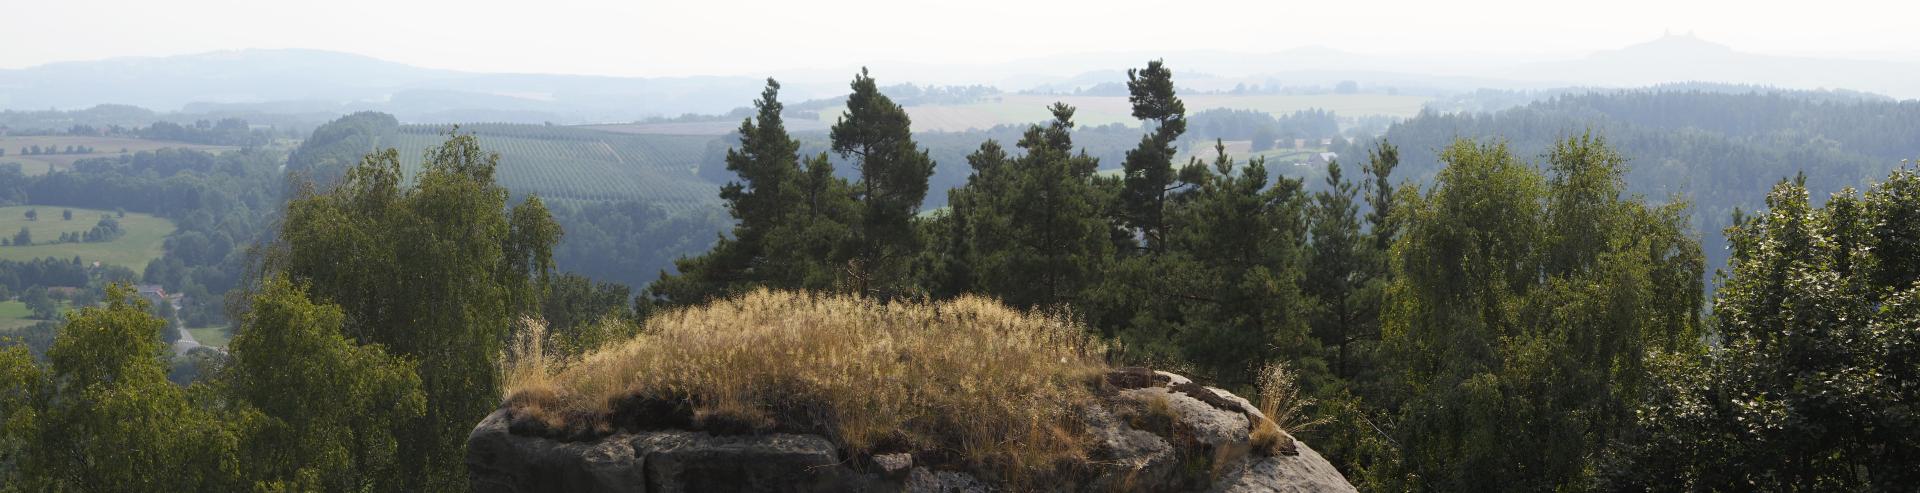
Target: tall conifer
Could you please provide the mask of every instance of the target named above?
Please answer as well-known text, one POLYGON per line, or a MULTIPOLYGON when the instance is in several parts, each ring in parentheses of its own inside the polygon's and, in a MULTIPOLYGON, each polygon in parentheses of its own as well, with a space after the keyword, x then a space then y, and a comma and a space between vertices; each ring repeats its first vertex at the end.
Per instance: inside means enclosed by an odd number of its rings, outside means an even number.
POLYGON ((752 284, 778 281, 766 268, 769 252, 764 242, 771 231, 786 224, 785 217, 802 198, 796 183, 801 177, 798 155, 799 143, 787 134, 781 115, 784 106, 778 101, 779 83, 769 77, 760 98, 754 101, 756 115, 743 120, 738 131, 740 140, 739 147, 728 150, 725 159, 727 169, 737 174, 740 179, 723 185, 720 195, 736 223, 731 238, 721 237, 711 251, 701 256, 680 259, 675 262, 679 275, 664 273, 649 289, 652 297, 667 304, 698 303, 752 284))
POLYGON ((1185 105, 1176 95, 1171 71, 1159 60, 1154 60, 1144 69, 1129 69, 1127 85, 1133 116, 1144 121, 1150 129, 1134 150, 1127 151, 1123 166, 1125 175, 1120 208, 1124 224, 1133 229, 1145 241, 1147 250, 1157 253, 1164 251, 1167 234, 1166 210, 1170 194, 1181 188, 1172 162, 1177 154, 1177 140, 1186 130, 1185 105))
POLYGON ((833 151, 856 166, 861 177, 853 188, 859 203, 859 221, 853 230, 854 250, 848 268, 850 288, 863 293, 887 296, 904 291, 905 267, 918 248, 913 222, 925 197, 935 162, 912 140, 910 119, 905 110, 879 91, 875 82, 864 68, 851 83, 852 92, 848 97, 846 110, 830 131, 833 151))
POLYGON ((1098 166, 1097 159, 1072 151, 1073 107, 1058 102, 1049 108, 1055 119, 1046 126, 1031 125, 1018 145, 1026 154, 1010 160, 996 142, 988 142, 968 159, 976 171, 966 187, 956 190, 956 219, 966 225, 966 243, 980 290, 1022 307, 1053 305, 1075 300, 1097 277, 1111 250, 1093 175, 1098 166))

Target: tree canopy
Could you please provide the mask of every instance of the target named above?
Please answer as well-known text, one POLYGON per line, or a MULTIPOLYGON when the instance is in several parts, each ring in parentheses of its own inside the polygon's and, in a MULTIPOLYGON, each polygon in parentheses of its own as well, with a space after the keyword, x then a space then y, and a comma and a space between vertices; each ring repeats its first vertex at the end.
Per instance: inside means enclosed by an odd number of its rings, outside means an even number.
POLYGON ((368 156, 330 190, 302 189, 289 201, 278 239, 266 260, 267 270, 302 285, 315 301, 338 306, 342 313, 341 333, 356 344, 379 344, 395 355, 415 361, 426 404, 424 413, 401 432, 398 453, 404 489, 442 491, 464 487, 464 440, 472 425, 498 405, 498 376, 493 366, 516 319, 535 312, 551 278, 552 252, 561 232, 537 196, 530 196, 509 208, 507 191, 494 182, 497 156, 482 150, 473 136, 455 134, 429 154, 424 170, 412 180, 402 180, 397 153, 391 149, 368 156))

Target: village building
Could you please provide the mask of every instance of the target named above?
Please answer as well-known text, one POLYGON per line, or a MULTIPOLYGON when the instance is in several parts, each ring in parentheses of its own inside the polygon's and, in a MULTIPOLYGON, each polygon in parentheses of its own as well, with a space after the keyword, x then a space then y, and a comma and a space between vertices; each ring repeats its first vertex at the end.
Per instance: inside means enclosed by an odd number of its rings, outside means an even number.
POLYGON ((1315 167, 1323 167, 1338 158, 1338 154, 1334 152, 1320 152, 1310 155, 1306 164, 1315 167))
POLYGON ((158 306, 162 303, 166 302, 169 298, 168 294, 161 285, 154 284, 143 284, 135 286, 137 294, 153 305, 158 306))

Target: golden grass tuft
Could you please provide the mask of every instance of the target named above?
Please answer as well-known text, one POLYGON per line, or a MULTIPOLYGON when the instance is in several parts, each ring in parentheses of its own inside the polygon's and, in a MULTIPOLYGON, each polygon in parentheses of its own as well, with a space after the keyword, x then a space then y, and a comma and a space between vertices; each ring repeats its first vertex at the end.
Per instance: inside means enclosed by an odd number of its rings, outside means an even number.
POLYGON ((899 302, 884 304, 853 297, 758 290, 729 300, 657 314, 630 340, 612 342, 576 361, 563 363, 543 356, 535 338, 510 349, 519 356, 503 363, 508 407, 556 425, 554 416, 601 416, 615 423, 636 397, 689 410, 694 428, 748 432, 783 431, 821 433, 856 455, 908 451, 947 458, 955 464, 1008 478, 1038 477, 1085 462, 1088 443, 1078 413, 1095 400, 1093 385, 1105 369, 1100 357, 1105 348, 1066 318, 1014 311, 988 299, 970 297, 935 303, 899 302))
POLYGON ((522 317, 511 339, 507 343, 498 365, 502 372, 503 392, 502 397, 511 399, 517 394, 552 393, 555 370, 562 366, 558 358, 545 347, 547 324, 542 320, 530 317, 522 317))
POLYGON ((1255 424, 1249 438, 1252 449, 1271 455, 1293 450, 1292 434, 1324 423, 1325 419, 1309 419, 1305 409, 1315 403, 1313 399, 1302 394, 1292 370, 1283 363, 1273 363, 1262 368, 1257 378, 1258 396, 1256 406, 1266 418, 1255 424))
POLYGON ((1284 448, 1289 445, 1290 435, 1284 432, 1271 420, 1267 419, 1257 423, 1250 435, 1249 443, 1251 448, 1266 455, 1279 455, 1284 448))

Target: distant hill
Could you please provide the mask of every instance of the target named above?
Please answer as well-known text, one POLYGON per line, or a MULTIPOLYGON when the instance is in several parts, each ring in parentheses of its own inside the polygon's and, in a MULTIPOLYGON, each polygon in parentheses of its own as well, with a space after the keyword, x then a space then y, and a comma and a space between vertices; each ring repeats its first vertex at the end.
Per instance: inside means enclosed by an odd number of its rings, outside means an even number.
POLYGON ((1880 93, 1899 98, 1920 98, 1920 63, 1767 55, 1743 52, 1690 35, 1669 35, 1658 39, 1617 50, 1604 51, 1579 59, 1528 63, 1495 73, 1499 76, 1520 79, 1556 79, 1588 85, 1621 86, 1641 86, 1684 81, 1760 84, 1797 89, 1843 88, 1880 93))
POLYGON ((571 122, 628 121, 654 116, 692 112, 721 113, 742 105, 757 93, 763 81, 755 77, 626 78, 570 75, 473 73, 423 68, 346 53, 311 50, 241 50, 156 58, 146 57, 55 63, 23 69, 0 70, 0 109, 32 110, 84 108, 104 103, 126 104, 162 111, 182 110, 242 112, 327 112, 341 114, 370 109, 394 114, 404 121, 462 121, 571 122))
MULTIPOLYGON (((1065 92, 1124 81, 1123 69, 1153 58, 1166 59, 1182 89, 1221 90, 1240 85, 1328 86, 1343 80, 1358 81, 1362 87, 1393 87, 1401 93, 1432 96, 1479 89, 1536 90, 1563 87, 1634 87, 1683 82, 1713 82, 1762 85, 1794 89, 1849 89, 1873 92, 1905 99, 1920 98, 1920 62, 1911 58, 1875 60, 1756 54, 1681 33, 1617 49, 1580 54, 1357 53, 1315 46, 1261 52, 1181 51, 1150 53, 1093 53, 1019 60, 987 67, 965 67, 971 73, 1001 73, 996 83, 1010 91, 1034 89, 1046 92, 1065 92)), ((916 72, 916 66, 890 67, 890 72, 916 72)))
MULTIPOLYGON (((640 135, 615 133, 575 127, 516 124, 483 123, 459 125, 459 133, 475 135, 481 148, 500 154, 495 180, 517 197, 536 193, 546 203, 565 232, 554 256, 561 270, 593 273, 595 278, 639 286, 653 279, 677 257, 703 251, 731 224, 718 197, 719 182, 702 177, 702 163, 720 163, 725 141, 715 136, 640 135)), ((425 151, 444 142, 452 125, 402 125, 391 115, 363 111, 322 125, 288 157, 287 171, 297 179, 311 179, 322 186, 337 181, 349 167, 377 149, 396 148, 409 180, 420 170, 425 151)))
MULTIPOLYGON (((483 149, 500 154, 499 182, 517 194, 535 193, 550 201, 643 201, 672 212, 711 208, 718 203, 718 184, 699 176, 701 163, 719 161, 717 153, 725 152, 722 142, 714 136, 651 135, 614 133, 576 127, 517 124, 484 123, 459 125, 458 132, 477 136, 483 149)), ((392 116, 376 113, 359 113, 322 126, 290 156, 288 169, 328 183, 368 152, 388 148, 397 149, 408 177, 417 172, 426 150, 444 142, 453 125, 402 125, 392 116)))
MULTIPOLYGON (((612 133, 568 127, 512 124, 461 125, 457 131, 477 135, 483 148, 500 154, 499 180, 516 193, 536 193, 550 200, 595 201, 642 200, 672 212, 718 207, 718 185, 698 176, 702 162, 717 161, 724 148, 718 139, 708 136, 645 135, 612 133)), ((403 164, 409 173, 416 171, 426 150, 445 141, 451 125, 405 125, 385 143, 400 150, 403 164)))
MULTIPOLYGON (((1729 251, 1722 233, 1736 211, 1764 210, 1766 194, 1776 182, 1804 173, 1816 205, 1844 187, 1862 189, 1920 153, 1920 101, 1894 101, 1840 97, 1829 93, 1763 92, 1722 92, 1650 89, 1565 95, 1493 113, 1427 113, 1393 125, 1384 138, 1400 147, 1401 165, 1395 172, 1396 181, 1428 184, 1443 166, 1437 153, 1458 138, 1505 141, 1518 156, 1540 165, 1554 142, 1589 131, 1602 136, 1627 159, 1626 189, 1656 202, 1677 199, 1689 202, 1694 231, 1700 235, 1709 273, 1725 265, 1729 251)), ((1359 146, 1343 150, 1342 155, 1365 156, 1359 146)), ((1360 162, 1342 162, 1355 170, 1360 162)))
MULTIPOLYGON (((687 114, 721 115, 747 105, 765 82, 761 76, 619 77, 546 74, 479 73, 425 68, 340 52, 282 49, 227 51, 189 55, 62 62, 21 69, 0 69, 0 110, 80 109, 108 103, 139 106, 157 111, 238 115, 288 114, 336 116, 361 111, 380 111, 412 123, 487 121, 542 124, 622 123, 687 114)), ((985 88, 1008 93, 1037 92, 1066 94, 1092 89, 1104 96, 1124 96, 1124 70, 1154 58, 1166 59, 1183 91, 1223 93, 1242 87, 1295 90, 1286 94, 1314 94, 1337 85, 1358 83, 1359 92, 1440 98, 1481 89, 1540 90, 1561 87, 1633 87, 1680 82, 1742 83, 1797 89, 1849 89, 1920 99, 1920 62, 1862 60, 1753 54, 1689 36, 1668 36, 1647 43, 1582 55, 1369 54, 1314 47, 1249 52, 1179 51, 1160 53, 1087 53, 971 65, 937 65, 907 61, 875 64, 873 73, 882 83, 985 88)), ((796 102, 842 96, 857 65, 772 72, 783 84, 782 100, 796 102)), ((962 128, 986 121, 973 114, 962 128)), ((1037 106, 1021 105, 1021 112, 1042 113, 1037 106)))

